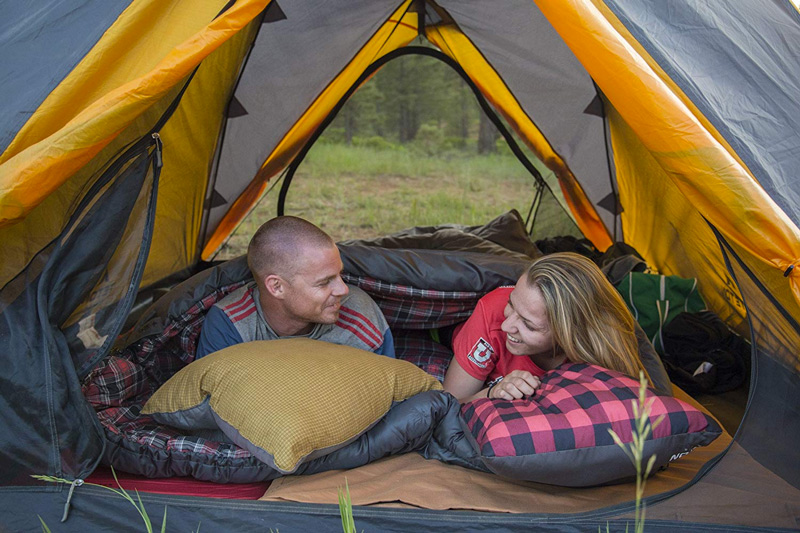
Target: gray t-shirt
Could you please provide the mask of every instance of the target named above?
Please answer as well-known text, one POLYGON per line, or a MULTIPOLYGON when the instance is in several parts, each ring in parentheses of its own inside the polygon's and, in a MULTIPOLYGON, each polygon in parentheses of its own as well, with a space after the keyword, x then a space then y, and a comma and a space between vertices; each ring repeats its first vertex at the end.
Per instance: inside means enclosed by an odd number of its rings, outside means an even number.
MULTIPOLYGON (((260 340, 273 340, 279 338, 263 316, 257 284, 253 282, 238 289, 215 304, 207 313, 201 332, 196 352, 196 359, 208 354, 238 343, 260 340)), ((342 300, 338 321, 334 324, 315 324, 311 332, 301 337, 351 346, 391 357, 395 357, 393 339, 385 318, 376 303, 360 288, 348 285, 349 292, 342 300)))

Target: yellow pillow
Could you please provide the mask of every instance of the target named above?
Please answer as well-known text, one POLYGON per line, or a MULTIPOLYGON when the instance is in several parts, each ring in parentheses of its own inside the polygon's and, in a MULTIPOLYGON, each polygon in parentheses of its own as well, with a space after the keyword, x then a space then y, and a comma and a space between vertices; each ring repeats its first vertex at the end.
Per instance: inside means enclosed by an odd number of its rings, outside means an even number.
POLYGON ((144 406, 142 413, 152 415, 160 423, 183 429, 219 428, 234 442, 282 473, 292 473, 304 462, 331 452, 352 442, 381 419, 394 402, 402 401, 420 392, 441 388, 441 384, 433 377, 409 362, 393 359, 356 348, 307 339, 296 338, 238 344, 208 355, 186 366, 161 386, 144 406))

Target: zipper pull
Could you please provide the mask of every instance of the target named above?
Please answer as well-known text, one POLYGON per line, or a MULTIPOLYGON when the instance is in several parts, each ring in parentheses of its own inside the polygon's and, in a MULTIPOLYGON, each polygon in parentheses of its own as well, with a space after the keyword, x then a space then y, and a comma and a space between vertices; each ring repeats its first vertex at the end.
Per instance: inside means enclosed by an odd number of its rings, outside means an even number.
POLYGON ((68 494, 67 500, 64 507, 64 512, 60 522, 65 522, 67 519, 69 511, 71 501, 75 487, 83 485, 84 480, 79 478, 74 480, 71 484, 68 494))
POLYGON ((162 155, 163 143, 158 132, 152 133, 152 137, 155 143, 156 148, 155 151, 156 162, 157 168, 162 168, 162 155))

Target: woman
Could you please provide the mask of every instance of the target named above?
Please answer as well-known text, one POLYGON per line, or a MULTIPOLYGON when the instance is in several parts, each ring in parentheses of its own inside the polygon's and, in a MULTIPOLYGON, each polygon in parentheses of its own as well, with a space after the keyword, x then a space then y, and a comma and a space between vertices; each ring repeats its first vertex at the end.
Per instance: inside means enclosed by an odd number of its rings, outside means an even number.
POLYGON ((472 316, 455 331, 453 338, 454 357, 444 379, 444 389, 455 396, 463 403, 479 398, 516 399, 531 395, 540 384, 540 376, 567 361, 593 364, 621 372, 637 379, 640 371, 645 371, 639 356, 634 320, 620 295, 595 264, 583 256, 573 253, 555 253, 535 260, 514 287, 501 287, 489 293, 480 300, 472 316))

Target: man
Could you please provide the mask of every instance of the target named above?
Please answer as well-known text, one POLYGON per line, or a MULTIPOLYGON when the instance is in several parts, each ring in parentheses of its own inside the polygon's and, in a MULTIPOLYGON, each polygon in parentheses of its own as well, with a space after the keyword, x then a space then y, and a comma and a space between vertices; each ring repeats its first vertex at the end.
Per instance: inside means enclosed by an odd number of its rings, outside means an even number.
POLYGON ((250 241, 247 254, 248 266, 254 277, 254 281, 228 295, 210 309, 203 324, 196 353, 196 359, 234 344, 256 340, 268 340, 287 337, 303 337, 356 347, 391 357, 395 357, 393 338, 383 314, 373 300, 359 288, 346 285, 340 276, 343 266, 338 249, 330 236, 312 223, 296 217, 284 216, 272 219, 261 226, 250 241))

